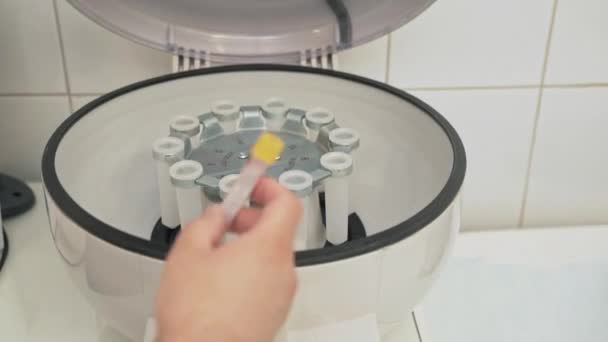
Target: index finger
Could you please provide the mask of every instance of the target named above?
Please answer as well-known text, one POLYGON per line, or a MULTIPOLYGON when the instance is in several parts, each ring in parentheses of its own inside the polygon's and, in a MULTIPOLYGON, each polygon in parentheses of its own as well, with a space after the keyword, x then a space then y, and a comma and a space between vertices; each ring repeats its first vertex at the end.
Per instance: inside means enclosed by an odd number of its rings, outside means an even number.
POLYGON ((251 195, 251 200, 257 204, 264 206, 277 199, 289 191, 272 178, 266 177, 262 177, 258 182, 251 195))
POLYGON ((268 178, 263 178, 258 184, 252 195, 252 199, 257 203, 261 204, 263 208, 258 220, 251 230, 253 232, 277 239, 287 242, 291 245, 294 237, 297 226, 301 218, 302 212, 302 208, 300 200, 291 192, 272 179, 268 178))

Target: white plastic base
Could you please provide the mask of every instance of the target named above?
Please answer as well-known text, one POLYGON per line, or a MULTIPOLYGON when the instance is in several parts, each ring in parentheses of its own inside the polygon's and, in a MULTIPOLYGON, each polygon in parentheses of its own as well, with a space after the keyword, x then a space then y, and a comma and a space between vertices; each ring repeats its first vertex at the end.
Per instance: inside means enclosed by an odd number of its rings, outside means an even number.
POLYGON ((312 329, 290 332, 285 342, 306 342, 313 341, 322 342, 338 341, 361 342, 381 342, 379 329, 376 320, 375 315, 369 315, 353 319, 337 322, 333 324, 317 327, 312 329))
MULTIPOLYGON (((50 191, 47 199, 55 245, 70 277, 98 313, 123 334, 141 340, 147 318, 151 315, 164 261, 115 244, 113 230, 97 226, 80 226, 86 223, 73 213, 67 213, 62 193, 66 193, 88 214, 122 232, 146 240, 159 216, 160 208, 153 162, 150 157, 150 142, 166 131, 167 122, 176 114, 199 115, 209 103, 219 98, 232 98, 237 103, 259 103, 271 95, 293 100, 293 108, 311 108, 321 104, 334 111, 339 122, 360 132, 363 141, 358 155, 348 199, 362 219, 369 235, 379 234, 417 215, 439 195, 453 172, 454 150, 446 131, 412 102, 372 86, 339 77, 284 71, 245 70, 170 80, 110 99, 73 124, 62 137, 54 158, 57 183, 45 176, 50 191), (383 159, 378 150, 391 157, 383 159), (99 237, 89 232, 103 233, 99 237), (369 121, 372 112, 375 120, 369 121)), ((456 198, 451 205, 434 214, 433 219, 413 235, 361 254, 343 258, 330 250, 323 255, 337 260, 298 267, 299 290, 286 325, 287 332, 312 328, 373 314, 382 322, 403 321, 428 290, 438 274, 459 226, 458 203, 456 198)), ((156 248, 151 244, 141 242, 134 247, 156 248)), ((129 240, 121 240, 121 245, 130 244, 129 240)))
MULTIPOLYGON (((413 317, 400 323, 385 325, 379 325, 377 324, 375 315, 368 315, 352 319, 343 321, 333 324, 306 330, 290 331, 283 329, 279 332, 273 342, 332 342, 337 341, 360 342, 420 342, 419 334, 413 317)), ((152 317, 147 320, 144 335, 143 342, 156 342, 156 320, 152 317)), ((123 338, 118 332, 114 333, 123 338)), ((124 341, 128 341, 125 337, 124 341)))

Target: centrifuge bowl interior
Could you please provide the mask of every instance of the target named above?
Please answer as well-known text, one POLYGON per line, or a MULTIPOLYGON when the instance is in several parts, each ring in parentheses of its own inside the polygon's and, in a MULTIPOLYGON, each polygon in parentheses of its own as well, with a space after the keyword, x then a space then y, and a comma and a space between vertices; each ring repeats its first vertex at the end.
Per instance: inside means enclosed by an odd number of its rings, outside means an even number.
POLYGON ((153 292, 168 247, 150 242, 150 234, 160 215, 159 201, 154 162, 151 151, 152 142, 168 133, 168 122, 177 115, 198 115, 208 112, 213 101, 228 99, 242 105, 258 105, 271 97, 281 97, 293 108, 325 107, 332 110, 339 125, 356 129, 361 138, 350 181, 350 208, 362 218, 368 237, 337 246, 298 252, 296 258, 300 274, 300 292, 290 319, 298 328, 372 312, 385 322, 397 321, 418 301, 434 277, 459 227, 459 193, 465 174, 465 153, 458 135, 444 118, 425 103, 399 90, 378 82, 339 72, 291 66, 263 65, 242 65, 212 68, 169 75, 140 82, 112 92, 86 105, 66 120, 51 137, 43 157, 43 176, 53 236, 59 252, 99 311, 106 315, 131 316, 116 323, 124 331, 141 324, 145 315, 150 315, 153 292), (109 297, 125 300, 120 306, 109 297))

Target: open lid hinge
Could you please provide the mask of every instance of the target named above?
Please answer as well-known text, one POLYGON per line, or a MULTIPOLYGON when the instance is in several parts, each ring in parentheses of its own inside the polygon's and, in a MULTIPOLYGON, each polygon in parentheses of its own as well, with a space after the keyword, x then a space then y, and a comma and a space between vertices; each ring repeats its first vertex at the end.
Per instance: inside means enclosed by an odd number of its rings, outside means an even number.
MULTIPOLYGON (((210 53, 205 52, 187 51, 179 49, 172 57, 172 72, 178 72, 192 70, 209 67, 212 66, 210 53)), ((324 69, 335 70, 339 70, 338 58, 337 54, 333 51, 317 49, 312 50, 301 51, 299 64, 303 66, 324 69)), ((297 60, 294 60, 294 63, 289 64, 298 64, 297 60)))
POLYGON ((334 70, 338 70, 339 66, 337 53, 336 53, 330 49, 310 49, 312 50, 303 51, 300 56, 300 65, 305 66, 316 68, 334 70))
POLYGON ((211 66, 210 57, 207 52, 183 51, 178 51, 172 58, 172 72, 178 72, 192 70, 203 68, 211 66))

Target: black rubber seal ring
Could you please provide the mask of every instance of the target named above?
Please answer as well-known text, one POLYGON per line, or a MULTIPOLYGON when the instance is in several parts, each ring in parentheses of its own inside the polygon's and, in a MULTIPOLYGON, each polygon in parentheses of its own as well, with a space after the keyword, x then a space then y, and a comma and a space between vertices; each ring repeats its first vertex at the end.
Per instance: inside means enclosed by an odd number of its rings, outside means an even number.
POLYGON ((42 162, 42 173, 44 185, 49 195, 64 214, 76 224, 98 238, 123 249, 157 259, 164 259, 168 252, 168 248, 129 234, 98 219, 79 206, 66 191, 59 180, 55 166, 56 153, 62 139, 72 126, 94 109, 113 99, 142 88, 178 79, 207 75, 232 72, 277 71, 312 74, 343 79, 375 88, 405 100, 424 112, 443 129, 452 146, 453 154, 453 166, 447 182, 440 192, 427 206, 410 218, 392 227, 363 239, 330 248, 302 251, 296 253, 296 266, 308 266, 333 262, 366 254, 396 243, 418 232, 441 215, 451 204, 458 194, 463 183, 466 169, 466 157, 462 142, 455 130, 444 117, 426 103, 403 91, 383 83, 344 72, 290 65, 268 64, 241 64, 200 69, 165 75, 131 84, 111 92, 92 101, 68 117, 52 135, 44 150, 42 162))
POLYGON ((3 226, 0 226, 0 233, 3 234, 4 240, 4 248, 2 249, 2 253, 0 256, 0 271, 2 271, 2 269, 8 257, 9 247, 9 242, 8 237, 3 226))

